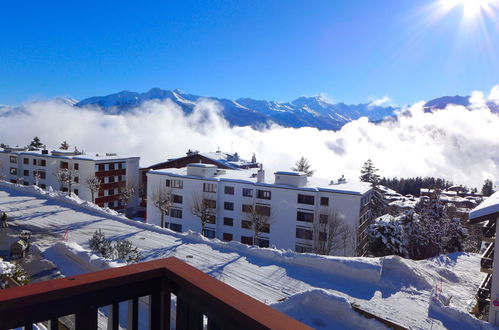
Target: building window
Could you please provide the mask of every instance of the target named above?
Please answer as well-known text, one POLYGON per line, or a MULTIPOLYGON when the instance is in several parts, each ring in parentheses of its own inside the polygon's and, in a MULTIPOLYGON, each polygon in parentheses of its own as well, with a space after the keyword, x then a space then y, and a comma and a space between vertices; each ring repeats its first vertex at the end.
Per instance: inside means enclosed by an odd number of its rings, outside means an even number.
POLYGON ((60 166, 61 169, 68 169, 69 167, 69 163, 67 162, 61 161, 60 166))
POLYGON ((253 243, 253 238, 250 236, 241 236, 241 243, 249 245, 252 245, 253 243))
POLYGON ((29 176, 29 170, 23 170, 23 176, 29 176))
POLYGON ((10 168, 10 174, 13 175, 17 175, 17 168, 10 168))
POLYGON ((297 221, 309 222, 313 222, 314 214, 309 212, 297 211, 297 221))
POLYGON ((297 202, 301 204, 315 205, 315 200, 314 196, 308 195, 306 195, 298 194, 298 197, 297 202))
POLYGON ((271 213, 271 210, 270 206, 262 205, 256 205, 255 208, 255 210, 258 215, 262 215, 265 216, 270 217, 271 213))
POLYGON ((223 241, 232 241, 233 239, 233 234, 229 233, 223 233, 223 241))
POLYGON ((224 193, 230 195, 234 195, 234 192, 235 190, 233 186, 225 186, 224 189, 224 193))
POLYGON ((204 231, 203 235, 208 238, 215 238, 215 230, 209 229, 204 229, 204 231))
POLYGON ((74 189, 74 193, 75 195, 79 195, 79 190, 78 189, 74 189))
POLYGON ((227 226, 233 226, 233 218, 225 217, 224 218, 224 225, 227 226))
POLYGON ((98 171, 105 171, 105 164, 99 164, 97 165, 98 167, 98 171))
POLYGON ((115 177, 114 176, 110 176, 109 178, 108 176, 108 182, 110 183, 114 183, 115 181, 115 177))
POLYGON ((10 156, 10 163, 17 163, 17 156, 10 156))
POLYGON ((172 195, 173 199, 173 203, 175 203, 182 204, 183 202, 183 196, 174 194, 172 195))
POLYGON ((296 245, 295 247, 295 251, 301 253, 311 253, 312 251, 312 247, 310 246, 296 245))
POLYGON ((230 211, 234 210, 234 203, 232 202, 224 202, 224 210, 232 210, 230 211))
POLYGON ((328 215, 326 214, 320 214, 319 216, 319 220, 320 224, 327 224, 328 222, 328 215))
POLYGON ((253 208, 252 209, 252 205, 243 204, 242 207, 242 212, 245 213, 251 213, 253 208))
POLYGON ((260 231, 263 233, 270 233, 270 224, 261 224, 260 227, 260 231))
POLYGON ((169 228, 174 231, 177 232, 182 232, 182 225, 180 224, 170 223, 170 224, 169 228))
POLYGON ((314 239, 313 238, 313 234, 312 230, 304 228, 296 228, 296 238, 310 240, 314 239))
POLYGON ((326 242, 327 240, 327 233, 325 232, 319 232, 319 241, 326 242))
POLYGON ((253 197, 253 189, 247 188, 243 188, 242 191, 242 195, 245 197, 253 197))
POLYGON ((262 238, 258 238, 258 246, 264 248, 268 248, 269 246, 269 239, 262 238))
POLYGON ((206 218, 206 223, 211 224, 216 224, 216 216, 214 215, 207 215, 206 218))
POLYGON ((109 166, 109 170, 114 170, 115 168, 115 164, 114 163, 110 163, 109 166))
POLYGON ((74 163, 74 170, 79 170, 79 163, 74 163))
POLYGON ((33 165, 37 165, 37 159, 33 159, 32 161, 33 165))
POLYGON ((29 165, 29 159, 27 158, 23 158, 23 164, 29 165))
POLYGON ((166 180, 166 186, 168 187, 182 189, 183 187, 183 181, 181 180, 166 180))
POLYGON ((170 217, 175 218, 182 218, 182 209, 170 208, 170 212, 169 212, 170 217))
POLYGON ((75 183, 79 183, 79 177, 75 176, 77 177, 74 177, 74 181, 75 183))
POLYGON ((113 202, 109 202, 108 205, 109 208, 113 208, 114 206, 114 202, 112 201, 113 202))
POLYGON ((44 171, 40 171, 41 170, 37 171, 33 171, 33 174, 34 178, 38 173, 40 179, 46 179, 46 172, 44 171))
POLYGON ((43 159, 41 161, 40 159, 40 164, 39 165, 44 167, 45 165, 46 167, 46 161, 47 160, 43 159))
POLYGON ((203 202, 205 207, 212 209, 216 209, 216 200, 206 199, 204 199, 203 202))
POLYGON ((118 163, 117 162, 118 168, 119 169, 124 169, 124 163, 122 162, 118 163))
POLYGON ((29 186, 29 182, 25 181, 23 183, 24 186, 29 186))
POLYGON ((269 191, 261 190, 257 190, 257 198, 262 199, 266 199, 270 200, 271 198, 271 192, 269 191))
POLYGON ((327 197, 321 197, 320 200, 320 205, 323 206, 329 206, 329 198, 327 197))
POLYGON ((251 229, 252 227, 252 222, 248 220, 242 220, 241 223, 241 228, 247 229, 251 229))
POLYGON ((216 193, 216 184, 207 183, 203 183, 203 192, 216 193))

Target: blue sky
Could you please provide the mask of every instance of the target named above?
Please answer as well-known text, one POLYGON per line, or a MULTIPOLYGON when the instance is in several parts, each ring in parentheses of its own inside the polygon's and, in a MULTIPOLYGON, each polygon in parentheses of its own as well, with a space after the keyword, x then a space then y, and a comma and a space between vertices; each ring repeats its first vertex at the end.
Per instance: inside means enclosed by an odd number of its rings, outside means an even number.
POLYGON ((31 100, 62 96, 80 99, 91 96, 108 94, 124 90, 145 91, 153 87, 168 89, 178 88, 194 94, 232 98, 247 97, 288 101, 300 96, 321 93, 336 101, 358 103, 388 95, 397 104, 406 104, 443 95, 468 94, 473 90, 488 90, 499 81, 499 19, 486 15, 463 19, 462 4, 443 14, 437 0, 256 1, 151 1, 11 1, 2 4, 2 18, 0 22, 0 104, 17 104, 31 100))

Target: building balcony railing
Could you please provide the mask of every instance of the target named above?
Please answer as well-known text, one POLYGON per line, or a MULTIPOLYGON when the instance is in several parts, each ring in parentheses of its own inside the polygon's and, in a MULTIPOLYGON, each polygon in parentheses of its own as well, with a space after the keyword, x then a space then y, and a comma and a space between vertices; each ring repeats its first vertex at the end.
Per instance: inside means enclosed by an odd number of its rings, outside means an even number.
POLYGON ((490 244, 487 248, 482 256, 481 261, 481 271, 487 273, 492 273, 494 255, 495 247, 495 243, 490 243, 490 244))
POLYGON ((496 219, 489 221, 486 225, 482 227, 482 230, 483 240, 493 242, 491 241, 495 241, 496 231, 496 219))
POLYGON ((477 298, 482 301, 486 301, 486 302, 490 301, 491 293, 492 274, 487 274, 486 276, 480 285, 477 294, 477 298))
POLYGON ((115 170, 100 171, 96 171, 95 174, 96 177, 101 178, 105 177, 112 176, 126 175, 126 169, 113 169, 115 170))
POLYGON ((0 297, 0 329, 9 329, 23 326, 30 329, 34 323, 50 321, 50 329, 56 329, 59 317, 75 314, 75 330, 83 330, 98 329, 98 308, 109 306, 108 324, 110 329, 119 329, 120 323, 119 316, 120 302, 128 301, 127 329, 138 329, 139 305, 144 299, 139 298, 148 296, 148 313, 145 317, 149 324, 149 329, 170 329, 172 295, 176 296, 175 320, 177 329, 201 329, 205 326, 209 329, 309 329, 308 327, 284 314, 250 297, 214 278, 175 258, 168 258, 59 279, 37 283, 21 287, 2 290, 0 297))

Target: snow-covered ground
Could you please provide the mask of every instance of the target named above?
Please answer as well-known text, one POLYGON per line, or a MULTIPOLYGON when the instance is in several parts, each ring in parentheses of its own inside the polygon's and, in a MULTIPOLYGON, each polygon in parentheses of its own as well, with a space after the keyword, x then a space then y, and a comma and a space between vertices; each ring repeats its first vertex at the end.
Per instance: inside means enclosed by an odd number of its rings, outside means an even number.
POLYGON ((98 228, 110 239, 129 239, 140 248, 145 260, 174 256, 242 291, 316 328, 385 328, 379 323, 365 318, 356 313, 349 305, 354 302, 365 310, 408 327, 416 329, 463 328, 471 329, 489 328, 488 324, 476 319, 467 312, 474 303, 474 295, 483 276, 479 270, 480 257, 474 254, 458 253, 421 261, 408 260, 397 257, 373 258, 357 258, 325 257, 279 250, 250 247, 236 242, 221 242, 217 240, 209 240, 195 233, 179 233, 124 218, 109 210, 103 210, 90 203, 75 198, 70 199, 55 192, 45 192, 33 187, 21 187, 6 183, 0 183, 0 211, 6 211, 16 225, 39 233, 36 244, 45 257, 53 261, 66 276, 110 266, 102 264, 101 258, 88 262, 88 240, 98 228), (70 243, 67 249, 58 244, 67 231, 70 243), (80 251, 69 258, 66 250, 80 251), (436 286, 442 290, 434 300, 436 286))

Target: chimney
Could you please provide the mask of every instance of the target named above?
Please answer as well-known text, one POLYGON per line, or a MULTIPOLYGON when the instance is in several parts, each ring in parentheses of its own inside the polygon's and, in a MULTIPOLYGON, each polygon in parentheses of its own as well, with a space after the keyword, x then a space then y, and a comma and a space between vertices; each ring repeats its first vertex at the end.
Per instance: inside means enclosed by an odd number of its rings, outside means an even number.
POLYGON ((257 183, 263 183, 265 180, 265 171, 263 169, 263 164, 260 164, 260 167, 257 173, 257 183))

